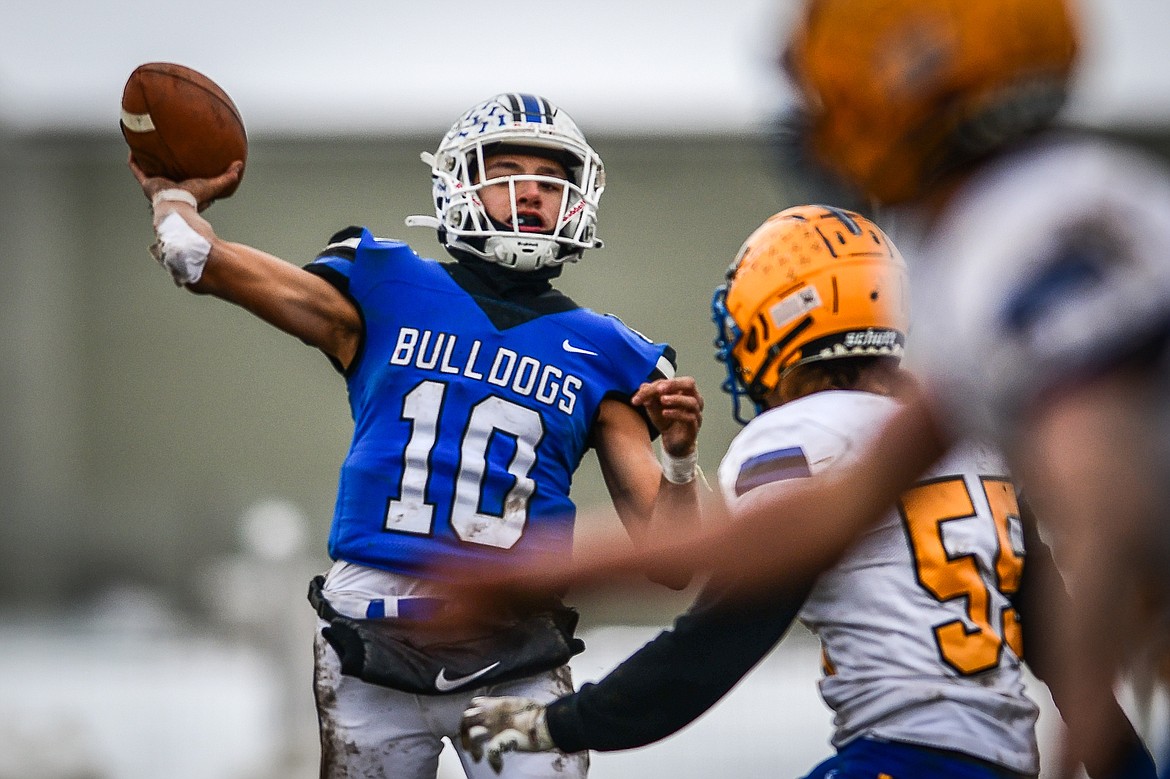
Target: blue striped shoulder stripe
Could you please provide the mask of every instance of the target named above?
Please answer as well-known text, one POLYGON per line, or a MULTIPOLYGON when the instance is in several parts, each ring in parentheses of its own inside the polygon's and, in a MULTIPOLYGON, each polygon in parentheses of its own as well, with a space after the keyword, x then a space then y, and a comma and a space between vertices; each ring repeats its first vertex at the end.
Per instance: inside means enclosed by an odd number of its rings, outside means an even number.
POLYGON ((666 345, 662 353, 658 358, 654 370, 648 378, 647 381, 654 381, 660 379, 671 379, 675 377, 677 369, 677 359, 675 350, 671 346, 666 345))
POLYGON ((336 233, 329 239, 329 243, 313 260, 302 268, 323 278, 349 297, 349 279, 345 264, 352 264, 356 257, 356 250, 360 242, 363 231, 362 227, 350 226, 336 233))
POLYGON ((748 459, 741 467, 735 483, 736 497, 740 496, 753 489, 771 483, 796 478, 811 477, 811 471, 803 447, 790 447, 782 449, 764 453, 748 459))
POLYGON ((538 123, 553 124, 553 109, 547 100, 541 97, 522 93, 510 93, 505 96, 512 114, 513 123, 538 123))
POLYGON ((359 245, 362 234, 362 227, 350 226, 336 233, 330 238, 327 246, 317 255, 317 260, 326 257, 339 257, 351 261, 355 259, 357 246, 359 245))

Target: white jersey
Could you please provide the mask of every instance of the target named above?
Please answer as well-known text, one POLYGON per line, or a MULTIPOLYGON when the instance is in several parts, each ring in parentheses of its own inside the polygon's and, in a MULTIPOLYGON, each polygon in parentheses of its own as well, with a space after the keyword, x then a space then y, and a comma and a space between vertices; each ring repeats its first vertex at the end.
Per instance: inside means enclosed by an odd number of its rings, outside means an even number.
MULTIPOLYGON (((819 577, 799 617, 822 642, 825 675, 819 685, 823 700, 835 712, 833 745, 838 749, 862 736, 959 751, 1022 773, 1035 774, 1040 768, 1034 729, 1039 708, 1025 694, 1020 664, 1021 638, 1018 619, 1008 597, 1018 589, 1024 556, 1018 504, 1001 456, 986 447, 964 444, 949 454, 878 523, 856 541, 838 563, 819 577)), ((815 474, 842 462, 866 447, 897 404, 887 397, 857 391, 824 391, 784 404, 753 419, 731 444, 718 472, 723 495, 733 511, 737 500, 755 486, 815 474)))
POLYGON ((922 245, 898 241, 911 266, 916 306, 911 357, 953 429, 1010 447, 1012 430, 1029 405, 1046 392, 1114 359, 1166 329, 1170 319, 1170 180, 1159 162, 1095 139, 1048 139, 1030 144, 987 164, 958 190, 922 245))

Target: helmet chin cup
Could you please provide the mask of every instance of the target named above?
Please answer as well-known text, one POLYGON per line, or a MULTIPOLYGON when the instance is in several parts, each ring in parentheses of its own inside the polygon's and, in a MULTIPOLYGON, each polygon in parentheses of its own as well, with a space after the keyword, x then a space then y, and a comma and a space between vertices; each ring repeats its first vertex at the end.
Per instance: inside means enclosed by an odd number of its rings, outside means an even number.
MULTIPOLYGON (((600 248, 603 244, 596 236, 597 206, 605 185, 603 164, 570 117, 543 97, 518 93, 502 93, 482 102, 465 112, 447 133, 434 153, 424 152, 419 157, 431 168, 435 217, 411 216, 406 225, 436 228, 439 240, 451 253, 464 252, 518 271, 531 271, 578 260, 587 248, 600 248), (564 194, 553 232, 546 234, 523 233, 489 217, 478 195, 484 183, 483 159, 500 146, 553 156, 565 166, 564 194)), ((520 175, 493 180, 497 184, 507 179, 537 178, 520 175)), ((512 225, 516 223, 516 205, 514 201, 512 225)))
POLYGON ((485 240, 484 248, 485 258, 512 269, 525 272, 534 270, 563 262, 565 258, 558 258, 559 247, 556 241, 548 236, 492 236, 485 240))

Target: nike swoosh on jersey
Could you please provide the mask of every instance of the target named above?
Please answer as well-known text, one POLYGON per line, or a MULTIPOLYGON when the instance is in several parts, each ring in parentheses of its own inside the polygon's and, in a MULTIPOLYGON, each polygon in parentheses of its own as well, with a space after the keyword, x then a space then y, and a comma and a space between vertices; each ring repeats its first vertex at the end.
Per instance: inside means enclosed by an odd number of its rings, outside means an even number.
POLYGON ((567 352, 594 356, 598 356, 598 353, 582 348, 574 346, 570 343, 568 339, 565 339, 562 344, 563 349, 567 352))
POLYGON ((434 684, 437 691, 444 692, 451 691, 476 679, 490 671, 500 664, 498 661, 473 673, 449 679, 446 675, 446 669, 442 668, 435 679, 434 684))

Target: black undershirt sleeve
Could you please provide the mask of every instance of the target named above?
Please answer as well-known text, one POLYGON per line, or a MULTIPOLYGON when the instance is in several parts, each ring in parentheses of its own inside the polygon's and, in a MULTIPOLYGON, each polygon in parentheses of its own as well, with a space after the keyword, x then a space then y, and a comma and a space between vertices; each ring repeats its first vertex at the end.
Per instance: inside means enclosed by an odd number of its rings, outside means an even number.
POLYGON ((549 704, 546 718, 553 741, 561 751, 573 752, 587 749, 610 751, 639 747, 669 736, 699 717, 730 691, 782 638, 794 620, 806 596, 807 588, 796 594, 775 594, 766 600, 742 597, 731 587, 713 580, 704 587, 692 607, 675 621, 673 629, 663 631, 597 683, 584 684, 579 691, 549 704))

